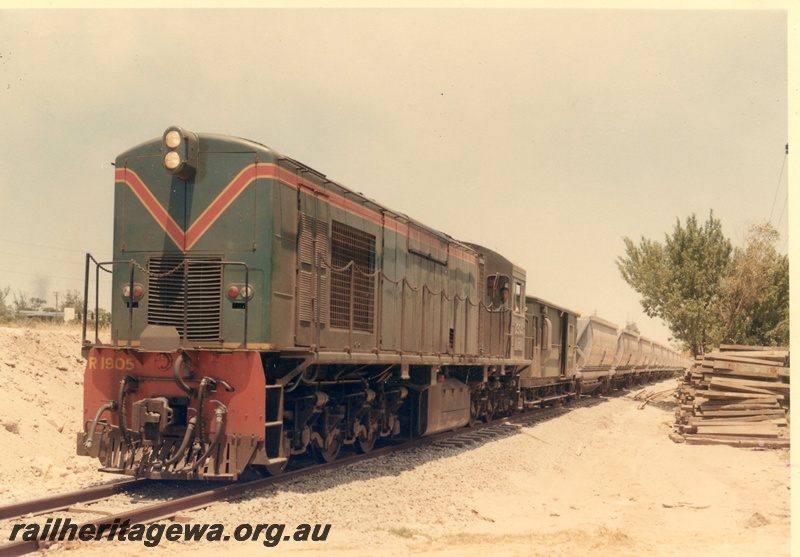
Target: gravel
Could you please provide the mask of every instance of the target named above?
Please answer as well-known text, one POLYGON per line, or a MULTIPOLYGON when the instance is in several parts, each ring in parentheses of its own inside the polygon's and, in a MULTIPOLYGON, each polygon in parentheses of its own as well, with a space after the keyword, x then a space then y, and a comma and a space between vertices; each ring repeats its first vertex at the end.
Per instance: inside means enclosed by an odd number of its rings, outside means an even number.
MULTIPOLYGON (((46 551, 54 555, 141 555, 145 550, 167 555, 189 553, 213 556, 221 551, 260 556, 265 552, 376 555, 436 554, 441 555, 572 555, 590 552, 596 555, 788 555, 790 538, 789 451, 750 451, 721 446, 679 446, 668 439, 673 416, 669 404, 649 405, 640 411, 630 394, 621 393, 508 435, 459 448, 437 446, 413 449, 318 474, 254 493, 244 499, 185 513, 180 522, 222 524, 230 534, 241 524, 286 524, 285 534, 292 534, 299 524, 331 524, 326 541, 284 541, 272 548, 263 547, 264 535, 257 542, 161 542, 157 548, 145 548, 141 542, 62 542, 46 551)), ((80 429, 83 363, 79 356, 79 333, 68 330, 31 330, 0 328, 0 447, 0 504, 119 478, 95 472, 95 461, 75 455, 75 433, 80 429)), ((151 497, 175 497, 174 487, 166 487, 151 497)), ((662 391, 676 383, 667 381, 649 388, 662 391)), ((0 541, 8 539, 8 529, 0 524, 0 541)))

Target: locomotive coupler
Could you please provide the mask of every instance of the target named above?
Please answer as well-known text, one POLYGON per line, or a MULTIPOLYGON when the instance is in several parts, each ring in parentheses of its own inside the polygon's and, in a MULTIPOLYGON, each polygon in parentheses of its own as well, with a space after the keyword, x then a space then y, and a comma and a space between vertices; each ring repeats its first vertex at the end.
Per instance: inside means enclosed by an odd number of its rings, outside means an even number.
POLYGON ((165 397, 156 397, 137 401, 132 406, 132 421, 131 425, 133 430, 141 433, 143 441, 147 444, 151 444, 158 447, 161 443, 161 436, 166 428, 173 424, 174 413, 168 401, 165 397))

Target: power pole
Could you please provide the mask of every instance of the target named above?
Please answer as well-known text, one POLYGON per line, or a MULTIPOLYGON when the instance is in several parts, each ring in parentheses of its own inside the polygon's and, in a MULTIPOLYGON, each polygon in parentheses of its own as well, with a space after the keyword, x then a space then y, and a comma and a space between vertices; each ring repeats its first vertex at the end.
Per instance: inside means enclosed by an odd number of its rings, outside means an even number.
POLYGON ((54 292, 55 298, 55 307, 56 311, 59 311, 59 307, 58 302, 59 292, 54 292))

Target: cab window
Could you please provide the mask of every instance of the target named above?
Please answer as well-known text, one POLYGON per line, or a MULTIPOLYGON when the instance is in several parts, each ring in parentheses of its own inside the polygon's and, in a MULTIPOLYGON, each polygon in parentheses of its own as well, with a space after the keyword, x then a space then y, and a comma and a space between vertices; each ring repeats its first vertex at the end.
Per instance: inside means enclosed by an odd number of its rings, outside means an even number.
POLYGON ((510 298, 509 285, 509 278, 504 275, 496 274, 487 278, 486 306, 492 310, 504 310, 510 307, 512 302, 510 298))

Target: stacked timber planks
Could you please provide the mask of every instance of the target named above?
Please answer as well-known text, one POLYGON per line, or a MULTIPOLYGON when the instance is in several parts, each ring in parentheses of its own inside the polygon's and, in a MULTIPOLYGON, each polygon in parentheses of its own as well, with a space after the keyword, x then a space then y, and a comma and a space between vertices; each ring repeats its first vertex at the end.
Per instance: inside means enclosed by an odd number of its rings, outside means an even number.
POLYGON ((690 444, 724 444, 745 447, 789 447, 787 411, 790 397, 789 370, 789 350, 785 348, 722 345, 719 349, 699 358, 686 375, 677 395, 680 405, 676 413, 675 433, 672 437, 674 441, 690 444))

